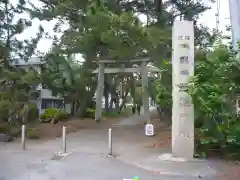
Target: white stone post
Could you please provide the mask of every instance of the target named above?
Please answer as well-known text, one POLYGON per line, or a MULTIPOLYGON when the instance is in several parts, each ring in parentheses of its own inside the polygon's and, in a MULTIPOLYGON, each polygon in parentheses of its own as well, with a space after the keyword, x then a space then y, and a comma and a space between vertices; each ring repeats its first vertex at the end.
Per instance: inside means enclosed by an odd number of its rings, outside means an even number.
POLYGON ((95 118, 96 122, 100 122, 102 115, 102 102, 104 87, 104 63, 99 63, 98 74, 98 81, 96 93, 96 107, 95 118))
POLYGON ((172 154, 176 157, 188 159, 192 159, 194 155, 194 107, 192 103, 191 98, 184 90, 188 83, 189 77, 194 75, 194 27, 192 21, 179 21, 175 20, 173 28, 173 46, 172 69, 172 81, 173 85, 172 94, 173 101, 172 108, 172 154))
POLYGON ((67 151, 67 146, 66 133, 66 129, 67 129, 64 125, 62 128, 62 153, 66 153, 67 151))
POLYGON ((22 149, 25 150, 26 148, 26 125, 22 125, 21 137, 22 149))
POLYGON ((109 150, 108 155, 111 156, 112 156, 112 130, 113 129, 109 128, 108 135, 108 142, 109 150))

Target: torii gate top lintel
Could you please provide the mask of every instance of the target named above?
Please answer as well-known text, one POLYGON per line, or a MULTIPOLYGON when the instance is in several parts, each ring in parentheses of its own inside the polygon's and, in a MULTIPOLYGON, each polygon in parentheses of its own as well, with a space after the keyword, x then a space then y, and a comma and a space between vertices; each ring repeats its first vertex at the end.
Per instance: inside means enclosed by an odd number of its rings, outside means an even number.
POLYGON ((100 59, 96 61, 95 62, 99 64, 103 63, 104 64, 121 64, 130 63, 145 62, 149 62, 152 60, 149 58, 136 58, 134 59, 126 59, 114 60, 108 59, 110 60, 106 59, 106 60, 101 59, 100 61, 100 59))
MULTIPOLYGON (((145 66, 152 60, 149 58, 135 58, 137 59, 132 59, 112 60, 99 60, 95 62, 99 64, 99 67, 101 66, 103 66, 106 64, 122 64, 123 66, 121 67, 101 67, 104 68, 104 72, 105 74, 120 73, 127 73, 142 72, 143 70, 143 68, 145 68, 147 72, 159 72, 159 69, 155 67, 149 67, 145 66), (123 65, 127 64, 128 63, 141 63, 141 67, 128 67, 128 68, 123 65)), ((97 74, 99 69, 100 68, 98 68, 94 70, 93 73, 96 74, 97 74)))

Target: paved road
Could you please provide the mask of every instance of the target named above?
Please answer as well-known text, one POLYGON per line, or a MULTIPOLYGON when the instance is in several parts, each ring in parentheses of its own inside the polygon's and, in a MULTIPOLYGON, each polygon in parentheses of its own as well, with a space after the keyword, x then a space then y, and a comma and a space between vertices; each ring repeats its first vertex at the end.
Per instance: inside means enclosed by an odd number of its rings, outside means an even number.
MULTIPOLYGON (((0 160, 0 180, 74 180, 121 180, 124 178, 130 178, 136 176, 140 176, 142 180, 195 180, 199 179, 190 176, 161 175, 146 170, 131 163, 131 159, 136 162, 137 152, 135 149, 136 157, 132 158, 130 154, 134 153, 134 149, 130 149, 126 152, 126 156, 122 154, 115 158, 107 158, 106 155, 107 143, 105 144, 96 137, 95 142, 92 137, 88 140, 92 142, 83 142, 79 134, 77 133, 68 138, 74 139, 74 135, 75 135, 75 142, 79 139, 78 143, 74 144, 69 143, 69 149, 71 150, 72 154, 60 160, 52 160, 54 153, 59 150, 59 141, 51 141, 41 144, 28 144, 29 150, 24 151, 20 150, 20 145, 15 145, 11 147, 1 149, 0 160), (121 156, 126 158, 129 157, 127 161, 123 160, 121 156)), ((218 180, 215 178, 200 178, 204 180, 218 180)), ((119 153, 121 153, 119 145, 118 147, 119 153)))
POLYGON ((61 160, 51 160, 51 156, 47 155, 46 156, 46 152, 23 152, 25 153, 16 155, 8 153, 2 153, 0 160, 1 164, 0 173, 0 180, 67 180, 65 179, 72 180, 121 180, 124 178, 130 178, 136 176, 140 176, 142 180, 194 180, 199 178, 188 177, 184 176, 171 176, 155 174, 132 165, 128 164, 114 158, 106 158, 105 154, 89 153, 75 153, 61 160))
MULTIPOLYGON (((55 152, 59 151, 60 139, 52 140, 45 142, 38 141, 36 142, 27 142, 27 146, 28 150, 22 151, 19 141, 5 147, 0 143, 0 180, 121 180, 124 178, 131 178, 138 175, 143 180, 195 180, 199 179, 192 176, 170 175, 164 175, 153 173, 137 165, 142 162, 149 153, 154 153, 154 150, 145 149, 145 153, 143 149, 146 143, 152 140, 144 136, 143 127, 133 126, 135 120, 135 123, 141 121, 139 117, 132 118, 132 119, 132 123, 125 120, 117 125, 122 125, 127 124, 131 126, 127 127, 117 127, 113 129, 114 151, 119 156, 116 158, 106 158, 107 148, 107 137, 108 129, 87 129, 68 135, 68 151, 72 152, 72 154, 61 160, 52 160, 55 152)), ((218 180, 218 178, 200 178, 204 180, 218 180)), ((155 153, 159 154, 159 149, 157 149, 155 153)), ((158 165, 163 163, 158 162, 157 167, 158 165)), ((147 165, 152 165, 152 159, 150 164, 147 165)), ((177 169, 175 165, 173 169, 177 169)))

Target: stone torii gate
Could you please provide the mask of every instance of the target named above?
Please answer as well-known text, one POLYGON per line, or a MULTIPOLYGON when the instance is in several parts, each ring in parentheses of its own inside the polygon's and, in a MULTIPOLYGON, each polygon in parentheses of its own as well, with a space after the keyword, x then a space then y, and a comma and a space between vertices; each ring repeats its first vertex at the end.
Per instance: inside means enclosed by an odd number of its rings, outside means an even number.
POLYGON ((122 60, 101 60, 97 61, 99 67, 95 70, 92 72, 98 74, 98 80, 96 94, 96 107, 95 118, 96 122, 100 122, 100 121, 102 117, 102 101, 104 90, 104 75, 105 73, 109 74, 124 73, 141 73, 141 79, 142 83, 143 95, 142 99, 143 101, 144 115, 146 116, 146 120, 150 123, 149 103, 149 98, 147 90, 146 90, 148 86, 148 72, 159 72, 159 69, 155 67, 147 67, 147 65, 150 61, 150 58, 144 58, 140 59, 122 60), (125 64, 127 64, 128 63, 140 63, 140 67, 135 67, 125 68, 125 64), (107 67, 106 67, 107 64, 119 64, 123 66, 119 68, 107 67))

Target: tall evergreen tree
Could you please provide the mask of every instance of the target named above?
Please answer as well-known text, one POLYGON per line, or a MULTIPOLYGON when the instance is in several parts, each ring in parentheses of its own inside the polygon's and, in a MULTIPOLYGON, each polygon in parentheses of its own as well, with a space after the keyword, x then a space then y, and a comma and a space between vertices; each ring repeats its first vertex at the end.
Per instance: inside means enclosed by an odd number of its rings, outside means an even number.
MULTIPOLYGON (((30 9, 32 16, 41 19, 50 20, 54 19, 58 21, 54 30, 59 31, 64 23, 68 24, 68 28, 64 31, 60 39, 54 43, 54 53, 63 52, 68 55, 82 53, 85 59, 83 66, 90 70, 96 68, 95 61, 99 59, 121 59, 126 58, 130 59, 139 56, 146 56, 151 57, 153 63, 157 66, 162 66, 163 60, 170 59, 172 50, 171 45, 171 27, 175 18, 180 17, 184 19, 197 21, 199 14, 208 9, 203 5, 202 0, 195 1, 189 0, 171 0, 167 1, 157 0, 153 1, 147 0, 136 0, 132 1, 118 0, 99 0, 93 1, 85 0, 81 1, 75 0, 50 1, 40 0, 43 4, 42 8, 34 7, 30 9), (137 16, 137 14, 141 14, 146 15, 147 19, 146 25, 142 23, 137 16)), ((203 46, 213 37, 206 29, 198 27, 196 22, 196 41, 197 45, 203 46)), ((169 68, 168 73, 162 73, 162 79, 171 87, 169 77, 171 73, 169 68)), ((105 95, 110 89, 114 89, 110 82, 105 82, 105 95)), ((112 79, 107 77, 104 79, 112 79)))
MULTIPOLYGON (((37 45, 43 33, 43 29, 40 27, 36 38, 32 38, 31 40, 24 40, 22 41, 18 40, 17 35, 19 35, 27 28, 31 26, 31 21, 23 18, 17 18, 25 12, 24 8, 27 3, 23 0, 16 1, 4 0, 0 0, 0 19, 1 17, 0 26, 0 108, 1 110, 0 115, 3 116, 8 117, 9 113, 15 116, 24 106, 28 101, 30 94, 31 89, 38 83, 36 74, 29 68, 28 70, 16 68, 13 64, 17 64, 18 62, 23 60, 27 61, 34 53, 37 45)), ((2 116, 1 119, 5 119, 2 116)))

